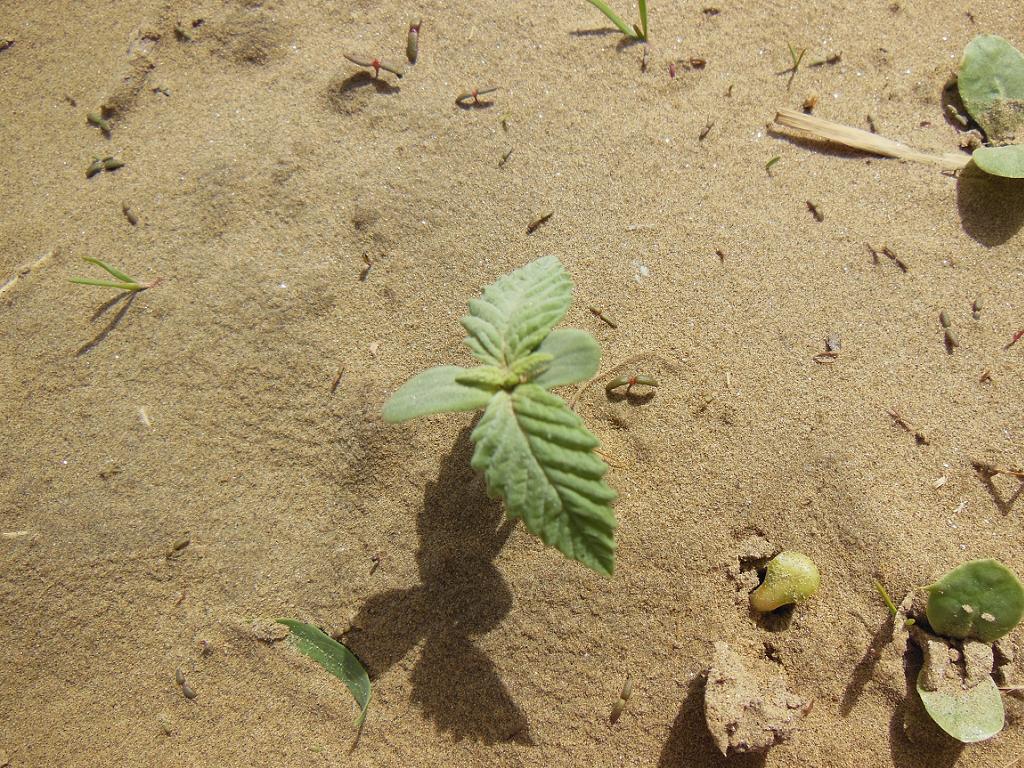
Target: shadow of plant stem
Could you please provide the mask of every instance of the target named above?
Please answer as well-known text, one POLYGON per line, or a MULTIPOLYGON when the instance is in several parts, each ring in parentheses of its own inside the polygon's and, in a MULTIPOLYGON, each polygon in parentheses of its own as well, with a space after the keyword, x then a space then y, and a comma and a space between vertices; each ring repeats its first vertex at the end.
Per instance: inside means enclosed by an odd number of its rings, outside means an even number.
POLYGON ((90 351, 104 340, 119 324, 138 295, 136 291, 120 293, 100 306, 90 318, 93 323, 118 303, 125 302, 106 326, 94 337, 76 350, 76 356, 80 356, 90 351))
POLYGON ((427 486, 417 526, 421 543, 417 557, 422 584, 416 587, 389 591, 370 598, 363 606, 343 641, 365 662, 373 678, 379 676, 423 643, 412 677, 413 699, 439 728, 456 736, 489 743, 512 739, 530 744, 527 718, 511 698, 490 659, 474 645, 473 638, 495 629, 512 607, 512 594, 493 562, 513 529, 513 521, 504 521, 500 504, 487 497, 483 480, 469 466, 472 450, 469 427, 461 432, 451 454, 441 461, 437 480, 427 486))
POLYGON ((392 84, 379 77, 375 77, 367 71, 359 71, 344 79, 338 86, 338 91, 343 94, 358 89, 372 86, 379 93, 389 95, 400 92, 400 87, 392 84))

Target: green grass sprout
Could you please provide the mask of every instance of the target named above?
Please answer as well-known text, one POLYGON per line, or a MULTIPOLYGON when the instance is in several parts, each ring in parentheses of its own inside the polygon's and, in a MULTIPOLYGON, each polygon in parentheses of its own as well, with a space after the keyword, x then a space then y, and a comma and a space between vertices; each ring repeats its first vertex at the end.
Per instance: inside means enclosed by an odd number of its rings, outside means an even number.
POLYGON ((646 0, 639 0, 639 7, 641 23, 639 27, 635 25, 630 26, 619 16, 602 0, 586 0, 597 8, 625 35, 631 39, 645 41, 647 40, 648 26, 646 0))
POLYGON ((291 619, 278 619, 277 622, 289 628, 292 642, 296 649, 316 662, 346 685, 361 710, 355 724, 361 728, 365 720, 371 697, 371 684, 365 668, 360 661, 347 647, 333 639, 314 626, 291 619))
POLYGON ((765 166, 765 169, 768 174, 771 175, 771 170, 774 165, 781 160, 780 156, 776 155, 769 159, 765 166))
POLYGON ((84 261, 100 267, 114 277, 117 281, 75 277, 68 279, 73 283, 92 286, 107 287, 129 292, 139 292, 153 287, 158 283, 159 279, 148 282, 141 282, 99 259, 91 257, 83 257, 84 261))

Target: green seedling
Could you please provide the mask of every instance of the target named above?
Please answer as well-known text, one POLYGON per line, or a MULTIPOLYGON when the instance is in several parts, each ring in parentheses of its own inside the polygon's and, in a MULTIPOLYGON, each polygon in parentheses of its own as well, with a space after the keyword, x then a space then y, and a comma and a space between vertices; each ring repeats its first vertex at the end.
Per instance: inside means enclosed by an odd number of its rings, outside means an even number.
POLYGON ((648 41, 648 21, 646 0, 639 0, 640 25, 629 25, 619 16, 602 0, 587 0, 604 14, 623 34, 632 39, 643 41, 648 41))
POLYGON ((470 314, 460 321, 469 334, 464 341, 481 365, 470 369, 443 365, 423 372, 406 382, 383 406, 384 421, 399 422, 440 412, 485 410, 470 438, 476 447, 470 465, 484 473, 489 494, 504 498, 508 517, 522 519, 528 530, 569 557, 598 572, 611 576, 614 569, 614 530, 617 524, 610 505, 616 495, 602 479, 608 468, 594 452, 599 443, 565 402, 547 390, 593 378, 601 358, 598 344, 588 332, 572 329, 551 330, 564 316, 571 303, 572 281, 558 259, 550 256, 535 261, 502 278, 484 290, 482 298, 469 301, 470 314))
POLYGON ((154 287, 158 283, 159 279, 145 283, 141 282, 110 265, 98 259, 90 257, 83 257, 84 261, 100 267, 114 277, 116 281, 85 278, 69 278, 70 282, 83 285, 115 288, 119 290, 131 292, 139 292, 154 287))
POLYGON ((619 376, 609 381, 605 388, 607 393, 610 394, 620 388, 625 387, 625 394, 628 396, 632 394, 633 388, 639 386, 655 388, 659 386, 658 381, 651 376, 643 375, 631 375, 627 376, 619 376))
POLYGON ((105 134, 109 135, 111 132, 111 126, 108 120, 102 117, 101 113, 93 112, 87 113, 87 122, 92 125, 98 128, 105 134))
POLYGON ((930 626, 937 634, 947 637, 961 639, 969 638, 991 643, 1008 633, 1019 623, 1024 613, 1024 587, 1015 574, 998 561, 990 559, 968 562, 954 569, 933 584, 924 588, 928 593, 926 613, 930 626))
POLYGON ((764 582, 750 594, 750 604, 753 610, 760 612, 770 612, 786 605, 803 602, 816 592, 820 584, 820 576, 817 567, 809 557, 797 551, 783 551, 769 561, 764 582))
POLYGON ((315 661, 331 674, 343 682, 349 690, 360 708, 360 713, 355 724, 360 728, 365 720, 371 696, 371 685, 367 672, 357 657, 345 646, 330 637, 314 626, 290 619, 278 619, 277 622, 289 628, 292 641, 297 650, 315 661))
POLYGON ((981 170, 992 175, 1013 178, 1024 178, 1024 55, 1006 40, 997 36, 977 36, 967 46, 961 59, 957 81, 959 93, 967 111, 985 133, 988 144, 975 150, 971 158, 981 170))

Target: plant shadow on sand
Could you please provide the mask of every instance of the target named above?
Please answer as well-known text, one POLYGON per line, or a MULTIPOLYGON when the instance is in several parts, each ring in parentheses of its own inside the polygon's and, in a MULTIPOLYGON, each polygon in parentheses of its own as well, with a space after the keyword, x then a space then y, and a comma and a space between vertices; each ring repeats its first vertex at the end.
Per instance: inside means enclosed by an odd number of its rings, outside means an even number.
POLYGON ((1004 243, 1016 234, 1024 222, 1024 180, 998 177, 984 173, 972 162, 960 172, 957 184, 957 203, 963 228, 970 237, 985 246, 990 247, 1004 243))
POLYGON ((375 679, 423 643, 412 677, 412 699, 439 728, 459 738, 467 738, 490 744, 508 739, 531 745, 527 719, 503 684, 492 661, 474 645, 473 638, 495 629, 512 608, 512 594, 493 562, 512 531, 513 523, 505 520, 500 503, 487 497, 483 480, 468 466, 472 451, 469 427, 461 432, 450 455, 441 460, 437 480, 428 484, 417 524, 420 542, 417 558, 422 583, 416 587, 389 591, 372 597, 364 604, 344 642, 359 656, 375 679))

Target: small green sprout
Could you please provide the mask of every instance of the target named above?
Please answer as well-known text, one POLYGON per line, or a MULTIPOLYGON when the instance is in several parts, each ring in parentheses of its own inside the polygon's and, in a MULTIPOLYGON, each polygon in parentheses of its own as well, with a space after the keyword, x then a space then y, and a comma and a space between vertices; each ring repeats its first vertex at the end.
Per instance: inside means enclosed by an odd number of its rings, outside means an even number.
POLYGON ((931 628, 939 635, 960 639, 970 638, 991 643, 1008 633, 1019 623, 1024 613, 1024 587, 1014 573, 993 558, 968 562, 950 571, 935 583, 924 588, 928 593, 926 613, 931 628))
POLYGON ((69 278, 70 282, 83 285, 115 288, 122 291, 137 292, 151 288, 158 284, 159 279, 145 283, 141 282, 99 259, 90 257, 83 257, 84 261, 100 267, 114 277, 116 281, 85 278, 69 278))
POLYGON ((968 112, 985 133, 988 144, 975 150, 971 158, 980 170, 993 175, 1012 178, 1024 178, 1024 55, 1003 38, 991 35, 975 37, 966 47, 961 61, 957 80, 959 93, 968 112))
POLYGON ((292 641, 297 650, 315 661, 345 684, 361 709, 355 724, 360 728, 365 720, 371 696, 371 685, 367 672, 357 657, 345 646, 330 637, 314 626, 290 619, 278 619, 277 622, 289 628, 292 641))
POLYGON ((802 602, 812 596, 817 590, 820 584, 820 577, 817 567, 809 557, 797 551, 783 551, 769 561, 764 582, 750 594, 750 603, 753 610, 760 612, 771 612, 785 605, 802 602))
POLYGON ((602 479, 608 468, 594 452, 599 443, 565 402, 547 390, 593 378, 599 365, 600 350, 592 335, 581 330, 551 328, 563 318, 571 303, 572 281, 557 258, 548 256, 535 261, 502 278, 484 290, 482 298, 469 301, 470 314, 460 321, 470 335, 463 341, 482 365, 469 369, 452 366, 435 367, 413 377, 391 396, 382 410, 385 421, 394 423, 440 412, 485 410, 470 437, 475 446, 471 467, 484 472, 489 494, 504 497, 509 518, 522 518, 528 530, 569 557, 602 574, 611 575, 614 569, 614 530, 617 524, 610 505, 617 495, 602 479))
POLYGON ((640 25, 629 25, 619 16, 602 0, 587 0, 604 14, 623 34, 632 39, 646 42, 648 38, 648 20, 646 0, 639 0, 640 25))

